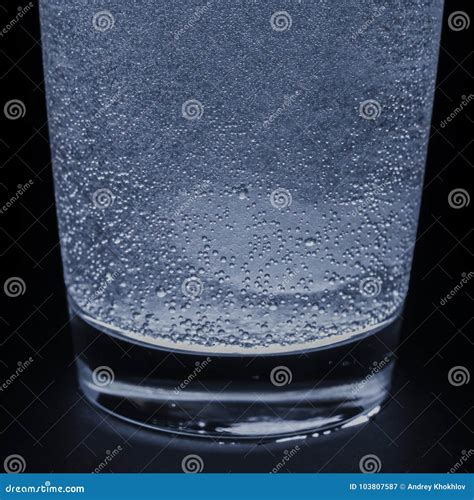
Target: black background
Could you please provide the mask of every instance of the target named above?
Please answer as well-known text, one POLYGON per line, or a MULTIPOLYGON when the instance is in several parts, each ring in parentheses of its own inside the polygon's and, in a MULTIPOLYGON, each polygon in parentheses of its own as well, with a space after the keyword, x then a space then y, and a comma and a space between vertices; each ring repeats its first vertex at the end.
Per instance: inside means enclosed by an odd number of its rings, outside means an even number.
MULTIPOLYGON (((3 205, 17 190, 17 186, 33 179, 34 185, 5 213, 0 215, 1 231, 1 285, 11 276, 21 277, 26 284, 26 293, 20 297, 10 298, 1 292, 1 382, 15 372, 18 362, 33 358, 33 364, 6 389, 1 392, 1 462, 10 454, 19 454, 26 460, 26 472, 92 472, 110 451, 120 445, 122 450, 105 470, 117 472, 181 472, 181 458, 194 452, 203 458, 205 472, 268 472, 281 460, 285 452, 297 444, 301 449, 284 470, 294 472, 359 472, 359 461, 363 455, 374 454, 380 458, 383 472, 448 472, 472 446, 472 382, 457 388, 448 382, 448 371, 455 366, 466 366, 471 372, 473 289, 471 282, 443 307, 439 302, 472 268, 472 220, 467 215, 469 208, 455 209, 448 204, 448 195, 455 188, 464 188, 472 195, 474 101, 444 129, 439 124, 472 92, 473 58, 472 30, 454 31, 448 27, 447 16, 456 9, 470 12, 467 1, 449 0, 446 4, 437 88, 419 230, 408 302, 404 315, 403 338, 392 393, 382 412, 368 424, 315 439, 290 443, 230 444, 179 438, 141 429, 110 417, 91 406, 80 393, 75 374, 57 232, 45 106, 37 5, 1 41, 2 108, 8 100, 19 99, 26 104, 26 116, 18 120, 8 120, 1 112, 2 138, 0 145, 2 153, 0 195, 3 205)), ((11 0, 6 7, 0 7, 3 26, 15 16, 20 3, 11 0)), ((468 472, 474 468, 474 456, 458 470, 468 472)))

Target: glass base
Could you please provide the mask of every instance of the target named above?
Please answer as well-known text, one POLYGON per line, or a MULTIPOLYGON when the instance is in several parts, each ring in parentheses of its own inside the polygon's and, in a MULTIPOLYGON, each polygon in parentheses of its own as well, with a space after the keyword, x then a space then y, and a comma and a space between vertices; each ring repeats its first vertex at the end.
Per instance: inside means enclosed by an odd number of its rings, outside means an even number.
POLYGON ((76 314, 72 320, 72 328, 77 354, 77 363, 81 387, 88 399, 101 408, 118 417, 153 429, 193 436, 238 439, 272 439, 323 432, 360 423, 378 411, 389 390, 394 361, 393 351, 398 344, 400 320, 396 319, 389 324, 351 340, 316 350, 289 354, 239 356, 181 352, 165 350, 133 342, 126 338, 103 333, 76 314))

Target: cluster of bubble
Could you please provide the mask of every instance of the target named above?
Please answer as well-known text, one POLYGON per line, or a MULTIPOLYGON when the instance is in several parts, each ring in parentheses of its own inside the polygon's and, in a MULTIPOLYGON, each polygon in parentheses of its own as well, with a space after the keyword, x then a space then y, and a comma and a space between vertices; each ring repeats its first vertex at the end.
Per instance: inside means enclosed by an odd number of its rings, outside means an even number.
POLYGON ((44 3, 46 70, 61 239, 68 290, 80 313, 117 330, 185 348, 265 348, 311 344, 326 338, 366 331, 395 316, 406 294, 419 203, 436 60, 436 17, 441 15, 441 2, 403 1, 386 12, 354 44, 340 33, 350 33, 365 22, 372 2, 350 0, 317 6, 310 2, 292 5, 291 12, 276 11, 258 2, 246 4, 247 16, 242 16, 242 5, 228 0, 217 3, 177 40, 173 36, 186 18, 186 2, 169 2, 155 19, 154 3, 143 9, 114 0, 107 5, 111 12, 120 12, 120 22, 90 25, 96 12, 73 0, 65 8, 59 0, 44 3))

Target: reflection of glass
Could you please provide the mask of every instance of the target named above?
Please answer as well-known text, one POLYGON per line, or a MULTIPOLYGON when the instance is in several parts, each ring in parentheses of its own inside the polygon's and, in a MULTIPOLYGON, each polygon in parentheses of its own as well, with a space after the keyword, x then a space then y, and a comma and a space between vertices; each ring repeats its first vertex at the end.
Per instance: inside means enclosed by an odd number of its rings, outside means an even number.
POLYGON ((64 268, 78 351, 81 382, 88 396, 117 415, 182 432, 254 435, 285 434, 334 426, 379 406, 387 391, 396 337, 394 325, 406 295, 419 206, 435 76, 442 2, 360 0, 291 3, 284 12, 276 2, 136 2, 129 4, 112 0, 105 11, 99 2, 47 0, 41 6, 49 116, 64 268))

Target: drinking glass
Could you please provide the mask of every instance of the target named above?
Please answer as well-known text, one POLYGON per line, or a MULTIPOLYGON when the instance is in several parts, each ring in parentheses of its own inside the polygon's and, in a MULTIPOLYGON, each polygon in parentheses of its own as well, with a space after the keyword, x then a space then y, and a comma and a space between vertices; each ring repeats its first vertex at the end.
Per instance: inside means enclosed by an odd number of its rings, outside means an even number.
POLYGON ((230 0, 133 1, 109 0, 106 7, 98 0, 41 0, 41 14, 48 113, 62 256, 80 384, 87 398, 110 413, 145 426, 183 434, 249 439, 324 432, 364 422, 378 411, 388 393, 397 347, 399 318, 407 292, 419 210, 435 80, 443 1, 439 0, 240 1, 230 0))

